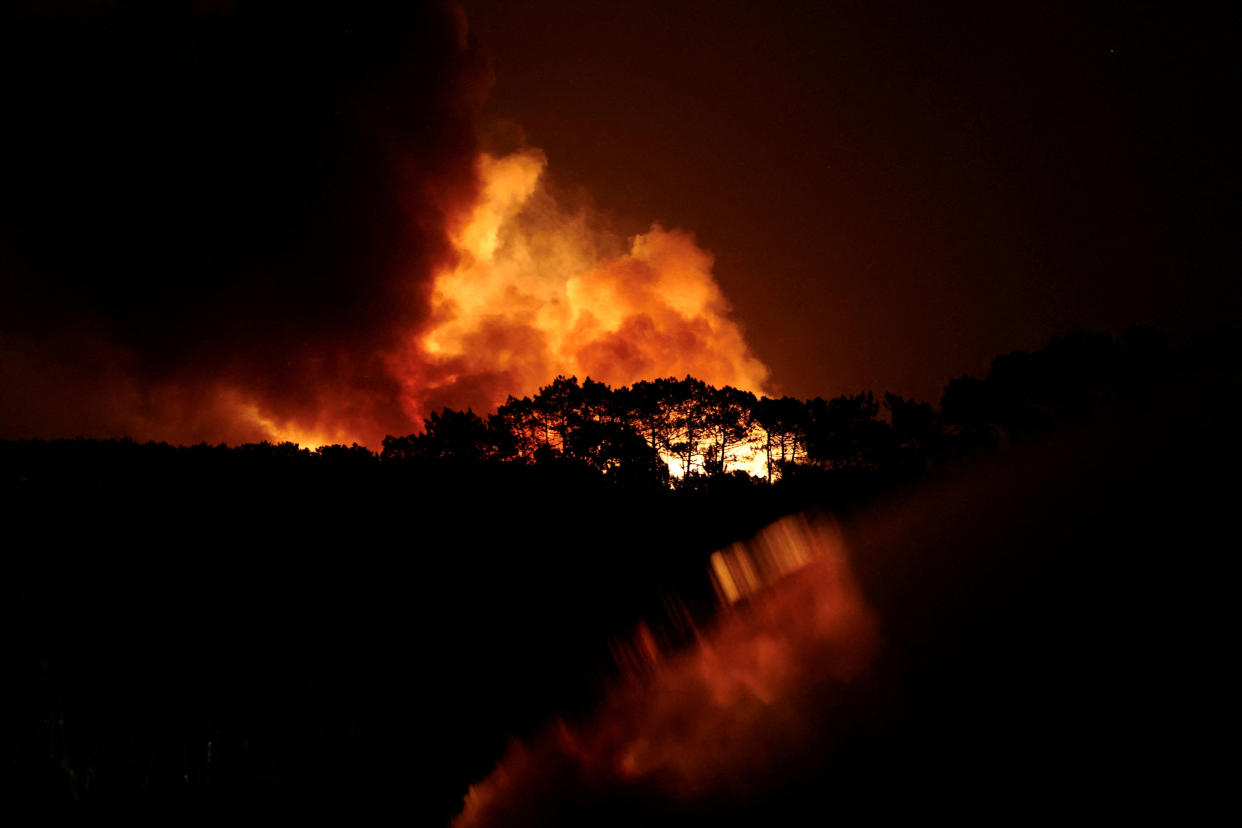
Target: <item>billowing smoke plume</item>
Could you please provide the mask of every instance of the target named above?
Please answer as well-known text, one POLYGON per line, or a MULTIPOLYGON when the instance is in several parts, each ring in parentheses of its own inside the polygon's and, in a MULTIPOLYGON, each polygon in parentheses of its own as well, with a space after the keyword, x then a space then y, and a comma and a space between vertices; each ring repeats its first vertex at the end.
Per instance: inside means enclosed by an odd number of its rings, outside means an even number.
POLYGON ((283 437, 311 442, 367 438, 413 429, 401 406, 401 384, 388 370, 383 357, 414 335, 423 320, 430 276, 454 257, 445 228, 476 196, 475 114, 489 84, 487 68, 470 44, 462 12, 443 3, 412 3, 381 12, 366 4, 200 2, 173 4, 53 4, 6 11, 0 29, 6 126, 0 138, 0 384, 0 436, 114 436, 210 442, 283 437))
POLYGON ((766 370, 751 354, 711 273, 712 258, 687 233, 655 227, 627 243, 602 230, 589 214, 559 208, 543 187, 543 155, 531 148, 495 158, 477 147, 478 110, 491 80, 459 8, 441 3, 417 4, 395 11, 221 2, 145 7, 61 4, 53 10, 8 12, 2 29, 6 115, 0 186, 0 384, 0 437, 123 436, 179 442, 273 440, 379 443, 384 435, 409 433, 440 406, 489 408, 511 395, 527 395, 563 373, 619 384, 660 376, 692 374, 711 383, 762 391, 766 370))
POLYGON ((558 204, 542 185, 546 160, 540 151, 527 148, 499 158, 483 155, 479 161, 482 195, 470 216, 451 236, 459 254, 457 266, 436 276, 430 324, 417 342, 412 363, 425 366, 425 372, 397 370, 411 379, 410 397, 434 408, 439 401, 464 401, 482 410, 504 401, 507 395, 531 394, 558 374, 584 376, 616 386, 659 376, 693 376, 711 383, 761 392, 768 370, 752 355, 711 272, 713 259, 689 234, 656 226, 626 242, 609 233, 590 211, 571 212, 558 204))

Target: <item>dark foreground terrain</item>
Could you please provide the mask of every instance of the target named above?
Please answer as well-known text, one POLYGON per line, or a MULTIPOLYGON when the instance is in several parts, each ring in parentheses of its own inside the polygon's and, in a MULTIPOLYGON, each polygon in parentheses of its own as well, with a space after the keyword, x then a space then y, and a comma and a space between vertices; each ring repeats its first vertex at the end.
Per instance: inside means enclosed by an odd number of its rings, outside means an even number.
POLYGON ((813 751, 770 756, 771 775, 726 797, 670 800, 651 786, 537 792, 506 816, 514 824, 760 824, 802 813, 968 814, 1001 818, 1024 813, 1187 816, 1224 791, 1229 777, 1219 758, 1236 740, 1233 557, 1242 408, 1235 365, 1222 360, 1133 389, 1086 418, 894 481, 804 473, 774 487, 727 477, 679 490, 619 487, 574 465, 380 462, 369 453, 340 449, 312 456, 286 447, 176 448, 90 441, 4 444, 4 797, 49 802, 78 798, 364 810, 397 804, 420 824, 442 824, 459 811, 466 786, 487 776, 512 738, 532 738, 553 715, 584 720, 614 675, 608 642, 629 637, 637 620, 666 618, 671 595, 708 625, 714 601, 705 566, 710 552, 793 510, 827 506, 841 517, 855 575, 879 619, 884 646, 871 670, 844 690, 830 714, 808 724, 813 751), (868 496, 842 496, 847 478, 868 496))

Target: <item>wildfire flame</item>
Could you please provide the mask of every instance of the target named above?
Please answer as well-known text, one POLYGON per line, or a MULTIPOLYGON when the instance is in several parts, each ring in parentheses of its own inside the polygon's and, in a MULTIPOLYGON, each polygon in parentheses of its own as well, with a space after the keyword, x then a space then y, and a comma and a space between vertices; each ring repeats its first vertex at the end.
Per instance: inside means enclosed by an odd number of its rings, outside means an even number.
MULTIPOLYGON (((546 183, 547 160, 540 150, 527 148, 499 157, 483 154, 476 158, 477 196, 474 202, 447 215, 445 232, 455 255, 427 279, 410 278, 409 303, 427 305, 417 322, 399 331, 369 363, 334 366, 328 354, 310 360, 329 378, 310 377, 296 395, 233 379, 227 365, 219 376, 188 383, 140 386, 122 375, 97 409, 119 412, 101 429, 147 439, 292 442, 308 447, 358 442, 375 448, 387 433, 415 432, 425 417, 444 408, 490 412, 511 396, 533 395, 560 375, 592 379, 615 387, 655 378, 692 376, 707 383, 763 394, 769 371, 752 353, 713 274, 713 257, 687 232, 655 225, 628 240, 618 237, 592 210, 566 210, 550 193, 546 183)), ((755 444, 729 447, 727 467, 766 475, 765 459, 755 444)), ((56 373, 41 365, 18 363, 27 384, 56 373)), ((132 361, 123 349, 111 348, 115 373, 132 361)), ((670 454, 664 458, 675 476, 684 475, 683 460, 670 454)))
POLYGON ((713 257, 688 233, 655 226, 624 244, 584 211, 570 213, 559 206, 544 187, 545 155, 534 148, 499 157, 479 157, 480 200, 450 235, 458 256, 455 265, 437 274, 430 295, 430 322, 393 366, 405 384, 410 415, 416 419, 443 405, 488 410, 510 396, 531 395, 558 375, 586 377, 615 386, 658 377, 692 375, 707 382, 762 393, 768 372, 749 348, 712 273, 713 257))
POLYGON ((487 413, 511 396, 528 396, 564 375, 616 385, 689 374, 711 384, 762 393, 768 371, 751 352, 712 273, 713 258, 688 232, 656 226, 625 240, 592 210, 569 208, 551 192, 545 155, 535 148, 480 155, 480 133, 513 135, 481 123, 481 106, 494 79, 460 8, 449 2, 299 17, 300 37, 270 39, 288 23, 277 9, 205 16, 195 3, 169 14, 115 10, 86 18, 24 13, 14 20, 37 58, 70 68, 50 81, 53 94, 15 98, 14 158, 24 159, 3 197, 30 208, 0 247, 6 299, 0 341, 1 429, 4 437, 125 437, 181 443, 275 441, 307 445, 357 442, 377 449, 385 436, 416 433, 425 418, 445 407, 487 413), (74 46, 130 38, 151 46, 162 31, 193 45, 193 67, 168 50, 143 52, 151 83, 130 77, 131 62, 74 46), (107 134, 67 151, 62 141, 96 110, 121 113, 107 134), (352 35, 332 50, 306 49, 306 43, 335 42, 343 29, 352 35), (160 152, 143 151, 154 134, 162 135, 160 152), (276 88, 287 91, 281 106, 268 106, 276 88), (212 128, 181 129, 186 116, 212 128), (85 72, 98 74, 93 84, 72 83, 85 72), (264 141, 243 140, 254 129, 264 141))

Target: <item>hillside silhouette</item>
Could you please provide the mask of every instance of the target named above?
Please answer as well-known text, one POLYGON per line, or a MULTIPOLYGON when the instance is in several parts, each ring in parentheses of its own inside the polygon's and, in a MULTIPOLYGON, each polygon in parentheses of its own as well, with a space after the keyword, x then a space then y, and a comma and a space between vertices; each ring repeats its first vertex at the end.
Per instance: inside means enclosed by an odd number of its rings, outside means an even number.
MULTIPOLYGON (((997 356, 986 377, 953 379, 936 405, 884 393, 812 400, 766 399, 688 378, 656 380, 619 389, 563 376, 528 399, 513 399, 486 416, 449 409, 431 416, 419 434, 389 437, 377 453, 359 446, 189 446, 80 439, 0 442, 5 531, 5 664, 13 699, 6 707, 4 789, 11 798, 300 803, 415 802, 419 818, 443 822, 458 811, 466 785, 487 775, 511 738, 528 736, 553 715, 584 715, 616 673, 609 646, 646 619, 660 636, 672 601, 697 623, 709 624, 716 603, 705 565, 710 554, 784 515, 809 508, 861 523, 915 501, 967 520, 927 549, 936 557, 905 561, 879 541, 863 584, 907 649, 927 630, 919 667, 894 691, 917 731, 932 740, 948 738, 910 699, 951 704, 977 742, 986 729, 950 694, 955 670, 978 679, 970 648, 1001 646, 978 628, 1003 618, 1011 634, 1033 636, 1035 618, 1057 617, 1051 633, 1068 640, 1081 623, 1097 631, 1112 607, 1140 618, 1163 573, 1153 561, 1177 547, 1183 592, 1158 599, 1177 611, 1193 602, 1221 547, 1203 547, 1209 528, 1224 521, 1231 487, 1215 477, 1237 469, 1239 335, 1216 330, 1175 348, 1155 331, 1133 330, 1120 337, 1076 331, 1034 352, 997 356), (1017 499, 1012 514, 975 515, 949 493, 955 485, 986 492, 990 474, 1017 499), (959 598, 931 608, 918 605, 893 571, 904 571, 959 598), (1045 569, 1027 567, 1050 547, 1059 544, 1045 569), (1001 607, 988 591, 997 586, 1013 602, 1001 607), (1030 485, 1003 483, 1021 467, 1030 485)), ((911 748, 907 735, 863 740, 861 768, 879 772, 887 747, 911 748)), ((805 781, 782 801, 800 808, 813 789, 805 781)), ((1135 642, 1116 638, 1121 656, 1139 658, 1135 642)), ((1196 644, 1208 650, 1218 630, 1208 625, 1196 644)), ((1086 649, 1065 656, 1080 667, 1092 662, 1086 649)), ((1007 701, 983 706, 1005 722, 1007 701)), ((899 765, 913 777, 917 761, 908 753, 899 765)), ((859 791, 876 782, 857 769, 859 791)))

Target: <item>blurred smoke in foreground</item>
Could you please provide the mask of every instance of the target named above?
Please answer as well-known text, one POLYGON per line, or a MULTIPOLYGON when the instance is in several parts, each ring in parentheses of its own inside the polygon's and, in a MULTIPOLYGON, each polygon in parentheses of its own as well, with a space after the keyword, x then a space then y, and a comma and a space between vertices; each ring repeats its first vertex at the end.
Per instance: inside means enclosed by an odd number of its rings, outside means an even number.
POLYGON ((1234 786, 1219 749, 1238 737, 1237 682, 1230 667, 1236 647, 1236 581, 1226 569, 1235 542, 1236 486, 1222 485, 1220 471, 1242 468, 1237 437, 1242 431, 1242 388, 1234 364, 1221 363, 1151 389, 1072 428, 929 479, 900 497, 849 515, 838 533, 832 524, 794 518, 772 525, 751 542, 717 551, 709 566, 720 602, 716 622, 679 653, 665 653, 643 628, 624 663, 628 677, 581 726, 559 725, 511 749, 490 776, 470 789, 456 826, 593 825, 804 825, 808 812, 827 819, 948 816, 1007 821, 1013 817, 1084 815, 1185 818, 1215 812, 1234 786))
POLYGON ((790 758, 809 749, 808 734, 822 731, 808 724, 832 710, 834 698, 865 672, 880 644, 876 621, 854 581, 840 532, 826 520, 793 515, 768 527, 747 543, 738 543, 712 556, 712 576, 724 604, 717 623, 684 652, 662 653, 646 627, 640 628, 634 655, 623 660, 628 679, 611 693, 592 720, 579 727, 561 722, 529 745, 515 744, 490 776, 471 788, 455 826, 536 824, 547 818, 550 801, 574 809, 563 797, 575 793, 621 800, 640 791, 678 802, 767 788, 778 757, 790 758))

